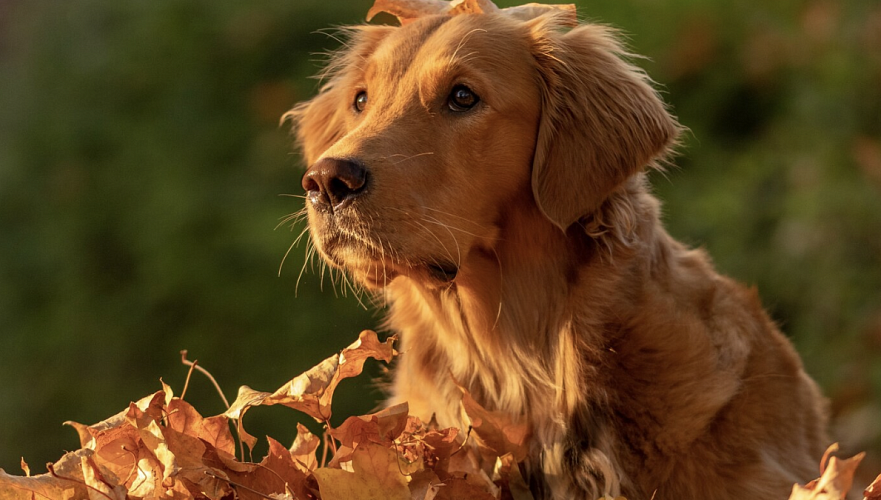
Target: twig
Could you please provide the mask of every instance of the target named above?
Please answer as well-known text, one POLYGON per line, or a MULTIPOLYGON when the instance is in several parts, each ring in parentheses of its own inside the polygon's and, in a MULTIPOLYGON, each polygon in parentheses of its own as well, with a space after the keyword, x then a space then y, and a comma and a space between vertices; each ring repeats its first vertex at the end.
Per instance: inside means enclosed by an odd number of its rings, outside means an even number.
MULTIPOLYGON (((126 448, 124 444, 120 447, 124 451, 132 455, 133 459, 133 466, 130 470, 128 475, 120 484, 125 485, 135 472, 137 470, 141 470, 138 459, 138 455, 133 451, 126 448)), ((134 483, 132 486, 134 487, 134 483)))
POLYGON ((467 433, 465 439, 459 448, 454 452, 450 454, 451 457, 459 452, 464 448, 467 443, 471 433, 473 429, 473 425, 469 425, 467 433))
POLYGON ((229 409, 230 405, 222 390, 214 377, 207 370, 202 367, 197 365, 197 361, 193 362, 187 359, 187 350, 182 350, 181 353, 182 363, 201 372, 212 382, 214 386, 224 403, 227 409, 229 409))
POLYGON ((401 459, 407 460, 401 452, 399 457, 398 446, 397 441, 392 441, 394 446, 394 450, 396 455, 396 461, 400 474, 407 477, 411 477, 413 475, 408 473, 404 473, 401 467, 401 459))
POLYGON ((328 448, 328 435, 326 431, 325 432, 323 437, 324 441, 324 445, 322 450, 321 467, 325 467, 326 463, 328 448))
MULTIPOLYGON (((190 366, 180 398, 183 401, 188 388, 192 374, 194 370, 197 365, 198 360, 192 362, 190 366)), ((185 357, 186 351, 182 351, 182 355, 185 357)))
POLYGON ((338 452, 338 449, 336 445, 335 441, 333 437, 330 433, 330 431, 332 428, 330 425, 329 420, 325 420, 326 436, 327 434, 332 449, 335 456, 338 452))

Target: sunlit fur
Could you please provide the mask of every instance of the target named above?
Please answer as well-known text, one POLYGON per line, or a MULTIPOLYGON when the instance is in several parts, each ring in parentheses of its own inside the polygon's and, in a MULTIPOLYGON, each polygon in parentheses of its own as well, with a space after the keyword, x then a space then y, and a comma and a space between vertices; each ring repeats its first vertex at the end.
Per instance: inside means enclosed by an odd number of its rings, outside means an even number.
POLYGON ((536 498, 563 499, 623 495, 630 500, 785 498, 793 482, 809 480, 826 443, 824 402, 790 344, 764 313, 755 292, 715 273, 704 251, 689 249, 670 238, 659 221, 659 204, 649 191, 644 172, 665 161, 681 130, 641 71, 630 64, 612 29, 588 23, 567 32, 553 15, 524 22, 489 14, 427 17, 400 27, 352 27, 348 44, 333 58, 319 94, 290 112, 308 166, 325 157, 362 161, 369 173, 365 191, 332 214, 308 208, 313 243, 322 257, 365 287, 383 294, 389 305, 387 327, 401 335, 401 356, 395 370, 391 402, 409 401, 412 413, 426 419, 435 414, 442 425, 464 426, 456 380, 489 409, 511 413, 532 428, 531 452, 523 468, 536 498), (469 86, 482 100, 470 112, 451 112, 446 98, 458 83, 469 86), (368 92, 368 104, 360 114, 351 105, 359 91, 368 92), (456 270, 455 280, 447 281, 437 269, 456 270))

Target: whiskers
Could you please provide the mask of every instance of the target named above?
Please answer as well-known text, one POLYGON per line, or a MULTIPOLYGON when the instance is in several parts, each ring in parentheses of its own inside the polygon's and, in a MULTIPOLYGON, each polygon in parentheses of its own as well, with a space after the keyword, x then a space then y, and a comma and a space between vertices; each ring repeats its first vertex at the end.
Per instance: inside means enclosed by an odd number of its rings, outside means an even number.
MULTIPOLYGON (((276 225, 275 230, 285 225, 289 225, 291 233, 308 217, 307 208, 305 207, 297 211, 280 218, 280 222, 276 225)), ((299 285, 307 266, 311 263, 314 271, 314 258, 316 250, 311 238, 307 238, 307 247, 304 262, 299 272, 295 287, 295 296, 298 295, 299 285)), ((308 232, 308 225, 304 225, 299 233, 288 248, 283 257, 280 263, 277 276, 281 277, 284 265, 292 250, 297 247, 303 238, 308 232)), ((283 194, 282 196, 305 198, 304 196, 298 195, 289 195, 283 194)))
POLYGON ((408 156, 401 154, 393 154, 387 158, 403 157, 400 159, 392 162, 393 166, 409 160, 419 157, 429 155, 433 155, 435 152, 424 152, 408 156))
MULTIPOLYGON (((278 269, 278 276, 281 277, 284 266, 290 254, 302 241, 306 240, 306 249, 303 262, 298 274, 295 286, 295 296, 299 294, 299 286, 307 269, 316 275, 316 257, 318 249, 313 240, 306 221, 308 214, 307 207, 303 208, 280 218, 280 222, 276 225, 275 230, 287 225, 292 233, 300 228, 296 237, 290 245, 283 256, 278 269)), ((364 299, 366 290, 344 270, 328 263, 324 258, 319 258, 317 263, 320 290, 323 290, 326 276, 331 285, 334 295, 346 297, 350 294, 354 297, 362 308, 367 309, 364 299)), ((304 198, 306 196, 284 194, 280 196, 304 198)), ((383 270, 386 265, 383 261, 383 270)), ((382 252, 385 253, 384 246, 382 252)))

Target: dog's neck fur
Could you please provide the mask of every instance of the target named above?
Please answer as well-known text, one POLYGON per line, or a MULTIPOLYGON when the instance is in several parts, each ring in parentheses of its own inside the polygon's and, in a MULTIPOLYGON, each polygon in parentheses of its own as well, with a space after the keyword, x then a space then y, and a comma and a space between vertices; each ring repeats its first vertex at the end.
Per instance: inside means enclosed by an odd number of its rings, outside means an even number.
MULTIPOLYGON (((622 266, 622 260, 648 260, 658 242, 655 233, 658 203, 645 189, 642 177, 635 178, 602 208, 604 212, 563 232, 546 220, 533 203, 514 203, 499 216, 498 231, 487 238, 487 245, 475 247, 465 256, 454 284, 443 288, 428 287, 404 277, 389 286, 391 305, 388 326, 402 335, 404 357, 433 356, 423 366, 439 378, 455 378, 489 408, 525 416, 530 406, 547 407, 548 398, 556 398, 553 410, 571 415, 576 393, 583 394, 582 377, 587 366, 562 366, 564 361, 589 364, 594 357, 597 362, 608 345, 602 334, 615 324, 621 303, 632 303, 632 299, 617 296, 620 290, 639 288, 620 285, 620 280, 646 279, 630 266, 622 266), (630 220, 630 234, 603 234, 603 218, 622 217, 623 211, 630 220), (572 292, 550 296, 541 295, 542 290, 582 290, 589 287, 592 297, 574 297, 572 292), (607 264, 613 260, 622 272, 610 280, 607 264), (584 317, 578 304, 588 304, 592 317, 584 317), (511 374, 512 365, 522 368, 517 377, 511 374), (400 325, 416 325, 420 327, 400 330, 400 325), (602 281, 592 280, 592 274, 605 276, 602 281), (590 287, 575 286, 584 280, 591 283, 590 287), (418 307, 423 300, 431 307, 418 307), (574 349, 583 355, 570 355, 574 349), (589 236, 591 230, 599 235, 589 236)), ((624 224, 608 224, 618 228, 624 224)))

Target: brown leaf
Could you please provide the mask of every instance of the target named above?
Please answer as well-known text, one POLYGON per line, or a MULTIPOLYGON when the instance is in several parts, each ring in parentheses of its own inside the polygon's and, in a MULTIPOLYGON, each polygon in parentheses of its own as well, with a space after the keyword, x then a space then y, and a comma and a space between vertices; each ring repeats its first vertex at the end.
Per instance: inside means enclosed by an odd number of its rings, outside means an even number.
POLYGON ((202 422, 199 432, 198 437, 217 449, 225 452, 231 455, 235 455, 236 446, 236 442, 230 431, 229 420, 221 415, 205 418, 202 422))
POLYGON ((337 355, 331 356, 308 371, 296 377, 271 394, 254 390, 246 386, 240 387, 237 399, 224 414, 227 418, 236 419, 240 435, 251 449, 256 442, 256 438, 245 432, 241 422, 249 407, 266 406, 280 404, 302 411, 320 422, 327 422, 331 416, 331 401, 337 385, 344 379, 356 376, 362 372, 365 361, 371 357, 388 363, 396 353, 393 347, 394 337, 380 343, 376 333, 370 330, 363 330, 357 341, 337 355))
POLYGON ((67 500, 83 498, 89 498, 88 490, 82 477, 81 458, 91 456, 92 450, 80 450, 68 453, 53 465, 49 464, 50 470, 62 471, 27 477, 13 476, 0 469, 0 500, 18 500, 49 499, 67 500), (78 469, 70 465, 76 464, 78 469))
POLYGON ((330 430, 330 434, 345 446, 355 448, 359 443, 368 441, 388 445, 402 433, 407 423, 409 407, 407 403, 403 403, 385 409, 373 414, 363 416, 351 417, 338 427, 330 430))
POLYGON ((334 379, 339 370, 340 355, 334 355, 308 371, 296 377, 267 397, 261 404, 268 405, 281 404, 302 411, 320 422, 330 419, 330 406, 333 392, 336 386, 334 379))
POLYGON ((425 470, 414 473, 411 477, 408 487, 410 491, 412 500, 433 500, 437 495, 438 489, 443 486, 442 482, 434 472, 430 470, 425 470))
POLYGON ((402 24, 427 15, 438 15, 446 13, 449 8, 449 3, 441 0, 376 0, 374 4, 369 10, 366 18, 368 22, 377 14, 381 12, 385 12, 396 16, 402 24))
POLYGON ((459 439, 459 430, 455 428, 450 428, 441 430, 431 430, 420 438, 424 442, 430 447, 430 451, 432 455, 439 459, 445 459, 449 457, 463 445, 459 439))
POLYGON ((370 420, 368 416, 360 417, 355 416, 347 418, 339 427, 329 430, 330 435, 341 443, 342 446, 354 449, 361 443, 367 442, 371 442, 388 445, 380 436, 379 427, 375 419, 370 420))
POLYGON ((385 446, 370 443, 359 447, 353 452, 352 459, 353 472, 335 469, 323 468, 317 469, 313 473, 318 482, 322 500, 410 500, 411 496, 407 484, 406 477, 399 471, 396 453, 385 446))
POLYGON ((377 13, 384 12, 396 16, 402 25, 422 17, 434 15, 484 14, 500 12, 521 20, 530 20, 545 14, 553 12, 563 13, 564 24, 568 26, 577 26, 576 8, 575 4, 555 5, 533 3, 500 9, 490 0, 453 0, 448 2, 441 0, 375 0, 374 4, 368 11, 367 18, 369 22, 377 13))
POLYGON ((307 471, 313 470, 318 466, 317 462, 316 451, 321 441, 321 439, 314 435, 305 427, 298 423, 297 426, 298 434, 289 450, 294 460, 303 465, 307 471))
POLYGON ((550 4, 528 3, 530 4, 519 5, 501 9, 502 12, 517 19, 527 21, 552 12, 558 13, 558 22, 565 26, 574 27, 578 25, 578 22, 575 4, 550 4))
POLYGON ((115 477, 116 483, 131 485, 137 476, 136 470, 138 465, 140 437, 137 429, 130 425, 108 430, 98 433, 95 437, 95 462, 104 471, 105 475, 115 477))
POLYGON ((230 454, 235 454, 236 446, 235 440, 230 431, 228 419, 222 416, 203 418, 193 406, 179 398, 173 398, 166 407, 167 418, 167 427, 179 433, 199 438, 214 447, 230 454))
POLYGON ((498 458, 494 470, 493 481, 500 487, 501 491, 500 498, 506 500, 535 500, 524 477, 522 476, 520 468, 513 458, 512 454, 508 454, 498 458))
POLYGON ((126 500, 126 488, 119 486, 111 486, 105 482, 98 471, 96 470, 97 466, 92 462, 90 457, 84 456, 81 459, 81 466, 84 483, 87 485, 90 500, 106 499, 115 500, 126 500))
POLYGON ((369 330, 363 330, 359 336, 359 339, 347 348, 342 351, 340 355, 337 383, 341 380, 347 378, 354 377, 361 374, 365 362, 369 357, 389 363, 396 354, 393 345, 396 337, 391 337, 384 342, 379 342, 376 332, 369 330))
POLYGON ((881 500, 881 474, 864 490, 864 500, 881 500))
POLYGON ((269 442, 269 452, 259 464, 244 464, 238 463, 234 468, 226 471, 227 477, 233 482, 246 488, 236 488, 237 496, 243 500, 257 500, 274 494, 283 496, 289 492, 295 493, 298 498, 308 499, 308 491, 306 486, 307 474, 295 463, 292 453, 282 445, 272 438, 267 438, 269 442))
MULTIPOLYGON (((852 485, 854 474, 860 462, 864 457, 866 453, 860 453, 850 459, 842 460, 835 457, 829 458, 828 464, 820 478, 807 484, 806 486, 794 485, 789 500, 844 500, 852 485)), ((833 444, 824 456, 824 461, 831 451, 837 448, 837 444, 833 444)))
POLYGON ((474 500, 494 500, 497 498, 494 493, 487 490, 492 487, 492 483, 484 476, 482 478, 480 474, 470 474, 464 477, 451 477, 444 480, 442 487, 439 487, 435 500, 459 500, 463 499, 474 500))
MULTIPOLYGON (((108 430, 117 428, 126 424, 126 416, 131 408, 126 409, 98 423, 89 426, 71 421, 67 421, 62 424, 74 427, 80 438, 82 448, 95 449, 94 437, 100 433, 108 430)), ((161 415, 162 409, 161 403, 166 398, 164 390, 147 396, 132 404, 144 411, 153 408, 152 414, 157 414, 155 408, 159 409, 158 415, 161 415)))
POLYGON ((134 473, 127 483, 130 497, 149 498, 161 496, 162 492, 162 467, 158 460, 143 446, 138 446, 137 465, 134 469, 134 473))
POLYGON ((490 449, 498 456, 511 453, 517 462, 523 461, 528 451, 529 426, 524 423, 516 423, 509 414, 501 412, 491 412, 487 410, 474 400, 465 388, 460 387, 463 393, 462 405, 467 415, 472 421, 472 427, 480 442, 490 449))

